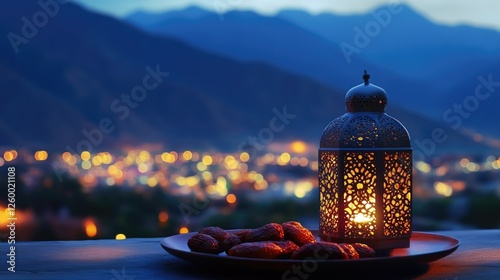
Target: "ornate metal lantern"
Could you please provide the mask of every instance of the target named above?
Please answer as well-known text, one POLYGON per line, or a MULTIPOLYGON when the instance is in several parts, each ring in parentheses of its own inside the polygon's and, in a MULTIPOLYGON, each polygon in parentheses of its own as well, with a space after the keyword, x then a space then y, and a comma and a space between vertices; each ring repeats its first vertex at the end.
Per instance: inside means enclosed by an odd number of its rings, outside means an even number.
POLYGON ((368 244, 376 250, 383 250, 396 248, 409 247, 412 228, 412 151, 408 132, 400 122, 385 113, 387 102, 387 95, 384 89, 368 82, 370 77, 365 71, 363 83, 350 89, 345 98, 347 113, 335 119, 325 128, 320 142, 319 157, 320 219, 320 238, 326 241, 351 243, 358 242, 368 244))

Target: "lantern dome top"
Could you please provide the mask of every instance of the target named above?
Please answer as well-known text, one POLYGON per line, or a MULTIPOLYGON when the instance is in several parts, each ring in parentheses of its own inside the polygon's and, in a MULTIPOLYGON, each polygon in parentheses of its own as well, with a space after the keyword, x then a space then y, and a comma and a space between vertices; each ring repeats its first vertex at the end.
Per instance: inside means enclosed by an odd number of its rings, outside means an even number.
POLYGON ((363 75, 364 83, 358 85, 350 89, 347 93, 345 99, 346 108, 348 112, 384 112, 387 104, 387 95, 384 89, 373 84, 369 83, 370 76, 365 70, 363 75))
POLYGON ((410 138, 407 130, 399 121, 384 112, 387 104, 387 93, 381 88, 369 83, 370 76, 365 72, 364 77, 365 83, 351 88, 346 95, 346 106, 348 112, 330 122, 324 129, 319 148, 410 148, 410 138))

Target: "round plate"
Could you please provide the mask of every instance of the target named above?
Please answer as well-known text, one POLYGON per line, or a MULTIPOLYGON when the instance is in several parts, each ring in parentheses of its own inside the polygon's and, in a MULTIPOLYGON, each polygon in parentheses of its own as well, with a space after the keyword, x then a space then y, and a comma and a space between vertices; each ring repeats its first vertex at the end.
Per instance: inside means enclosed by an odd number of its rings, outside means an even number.
MULTIPOLYGON (((388 256, 345 260, 316 260, 312 259, 305 262, 312 262, 320 268, 337 269, 362 268, 369 267, 382 268, 387 266, 420 264, 434 261, 444 257, 455 251, 458 247, 460 242, 455 238, 443 235, 423 232, 413 232, 412 235, 409 248, 400 248, 391 250, 388 256)), ((214 266, 235 267, 254 270, 285 271, 295 265, 304 265, 304 260, 278 259, 265 259, 236 257, 228 256, 224 253, 217 255, 196 252, 192 252, 187 246, 187 242, 196 232, 181 234, 168 237, 161 240, 161 245, 166 251, 175 256, 193 263, 214 266)), ((319 239, 317 230, 311 230, 318 241, 319 239)), ((229 233, 234 230, 228 230, 229 233)))

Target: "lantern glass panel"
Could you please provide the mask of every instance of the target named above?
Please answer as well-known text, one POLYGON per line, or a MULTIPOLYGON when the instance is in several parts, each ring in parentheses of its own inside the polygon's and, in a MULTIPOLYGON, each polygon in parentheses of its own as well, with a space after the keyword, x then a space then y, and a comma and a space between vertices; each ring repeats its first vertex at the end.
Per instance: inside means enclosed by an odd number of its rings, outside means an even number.
POLYGON ((338 187, 338 153, 332 152, 322 152, 320 155, 319 175, 320 185, 320 224, 321 232, 326 234, 333 235, 338 232, 338 196, 339 192, 338 187))
POLYGON ((385 152, 384 165, 384 193, 383 197, 384 213, 384 236, 393 237, 410 234, 411 230, 411 183, 412 179, 411 168, 411 152, 396 151, 394 152, 385 152))
POLYGON ((351 238, 374 238, 376 229, 376 210, 375 206, 376 198, 376 179, 375 152, 346 152, 344 163, 344 194, 345 236, 351 238))

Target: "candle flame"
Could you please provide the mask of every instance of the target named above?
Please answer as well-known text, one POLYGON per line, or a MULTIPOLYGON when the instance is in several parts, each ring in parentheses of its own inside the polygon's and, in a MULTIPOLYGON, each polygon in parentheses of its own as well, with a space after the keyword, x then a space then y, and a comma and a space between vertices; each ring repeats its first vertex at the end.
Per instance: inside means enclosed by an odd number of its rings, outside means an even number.
POLYGON ((367 223, 371 222, 373 218, 367 216, 361 213, 357 213, 359 214, 356 214, 353 220, 354 222, 359 223, 367 223))

